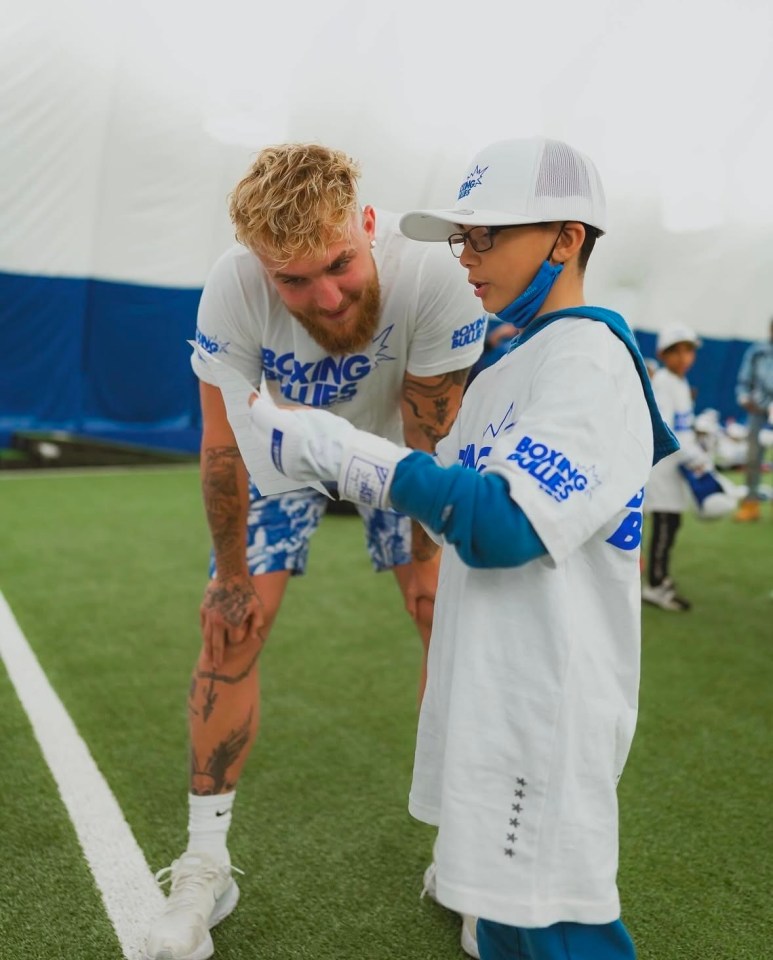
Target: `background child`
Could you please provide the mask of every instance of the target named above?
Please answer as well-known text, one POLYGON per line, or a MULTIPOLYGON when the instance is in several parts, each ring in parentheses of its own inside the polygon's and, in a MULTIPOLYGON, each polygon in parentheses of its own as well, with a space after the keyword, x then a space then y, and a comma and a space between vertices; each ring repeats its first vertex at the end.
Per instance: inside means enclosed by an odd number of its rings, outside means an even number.
POLYGON ((652 526, 647 571, 647 581, 642 590, 642 600, 667 611, 682 612, 691 609, 689 601, 678 595, 673 581, 669 575, 670 560, 683 512, 695 506, 688 483, 679 469, 683 466, 698 474, 713 468, 711 459, 698 443, 693 429, 694 407, 692 392, 686 376, 693 365, 700 342, 694 331, 685 325, 672 325, 660 332, 657 344, 658 358, 662 365, 652 376, 652 386, 662 417, 675 433, 680 443, 680 449, 659 462, 653 469, 645 489, 644 508, 652 526))

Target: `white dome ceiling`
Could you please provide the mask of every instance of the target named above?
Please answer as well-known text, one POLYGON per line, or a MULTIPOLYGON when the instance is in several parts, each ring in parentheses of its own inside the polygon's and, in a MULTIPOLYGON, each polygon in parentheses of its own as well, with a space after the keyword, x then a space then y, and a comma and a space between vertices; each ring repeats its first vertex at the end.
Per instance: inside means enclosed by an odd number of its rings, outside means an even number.
POLYGON ((224 197, 263 144, 291 139, 318 140, 347 150, 363 162, 363 199, 390 209, 449 202, 469 156, 490 140, 541 133, 569 141, 594 158, 605 182, 610 208, 610 234, 600 242, 588 273, 593 297, 624 309, 633 324, 650 330, 680 319, 709 335, 764 337, 773 304, 773 188, 769 171, 773 154, 773 7, 768 0, 653 0, 636 6, 612 0, 555 0, 549 3, 392 0, 382 7, 346 0, 269 5, 243 0, 200 3, 181 0, 7 0, 0 63, 0 136, 9 147, 0 158, 0 271, 196 286, 231 237, 224 197))

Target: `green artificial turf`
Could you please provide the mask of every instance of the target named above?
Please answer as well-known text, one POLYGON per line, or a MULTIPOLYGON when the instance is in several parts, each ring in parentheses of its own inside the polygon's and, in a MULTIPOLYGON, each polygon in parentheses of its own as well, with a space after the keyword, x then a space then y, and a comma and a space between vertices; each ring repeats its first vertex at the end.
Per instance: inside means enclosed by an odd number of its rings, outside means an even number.
MULTIPOLYGON (((459 959, 458 918, 418 895, 433 831, 409 818, 406 809, 415 731, 419 645, 391 575, 371 573, 357 517, 328 517, 313 542, 309 576, 293 580, 263 658, 262 735, 240 782, 230 843, 234 863, 244 869, 240 909, 214 932, 218 960, 424 960, 459 959)), ((696 608, 687 615, 645 609, 640 723, 630 761, 621 783, 621 891, 626 919, 643 960, 762 960, 770 954, 770 723, 773 516, 755 525, 687 520, 674 555, 674 575, 696 608)), ((0 588, 107 780, 154 870, 169 863, 185 843, 187 770, 186 692, 198 645, 198 608, 206 570, 207 539, 195 469, 0 477, 0 588)), ((0 784, 4 866, 0 879, 0 955, 26 960, 60 955, 84 960, 121 957, 69 821, 4 671, 0 671, 1 731, 6 772, 0 784)))

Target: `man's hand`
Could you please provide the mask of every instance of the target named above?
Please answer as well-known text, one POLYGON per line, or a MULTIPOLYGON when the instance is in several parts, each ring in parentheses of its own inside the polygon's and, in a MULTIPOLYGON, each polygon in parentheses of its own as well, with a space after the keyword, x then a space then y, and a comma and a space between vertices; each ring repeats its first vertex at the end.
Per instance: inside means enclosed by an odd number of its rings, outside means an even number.
POLYGON ((249 575, 245 573, 222 579, 211 580, 206 589, 200 609, 200 619, 205 651, 214 669, 219 669, 222 664, 226 644, 237 645, 247 642, 251 644, 260 642, 264 616, 263 606, 249 575))
POLYGON ((413 619, 417 619, 421 601, 427 601, 434 606, 437 585, 438 569, 440 553, 426 561, 411 560, 411 577, 405 597, 406 610, 413 619))
POLYGON ((431 630, 437 584, 440 552, 428 560, 419 560, 413 559, 411 563, 411 574, 405 594, 405 606, 407 611, 416 624, 423 640, 428 643, 431 630))

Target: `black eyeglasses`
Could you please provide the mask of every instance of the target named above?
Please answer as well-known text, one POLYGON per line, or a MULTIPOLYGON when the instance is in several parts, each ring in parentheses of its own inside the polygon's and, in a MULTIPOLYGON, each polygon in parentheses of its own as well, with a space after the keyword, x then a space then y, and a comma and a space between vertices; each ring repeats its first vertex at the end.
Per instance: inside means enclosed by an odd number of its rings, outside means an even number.
POLYGON ((460 258, 465 245, 468 241, 474 251, 480 253, 488 251, 492 248, 495 237, 500 231, 522 226, 520 223, 511 225, 491 226, 475 226, 466 231, 453 234, 448 237, 448 243, 454 257, 460 258))

